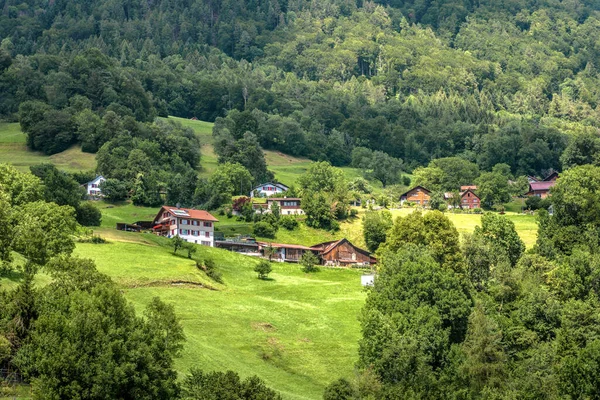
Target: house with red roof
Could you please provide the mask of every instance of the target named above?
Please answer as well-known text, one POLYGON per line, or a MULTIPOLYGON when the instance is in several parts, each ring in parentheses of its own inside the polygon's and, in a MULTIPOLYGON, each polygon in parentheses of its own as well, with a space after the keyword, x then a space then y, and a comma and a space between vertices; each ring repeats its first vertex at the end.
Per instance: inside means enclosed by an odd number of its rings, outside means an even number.
POLYGON ((552 180, 548 181, 533 182, 529 183, 529 190, 526 194, 526 196, 535 196, 540 197, 543 199, 548 197, 550 193, 549 192, 551 187, 552 187, 556 184, 556 180, 552 180))
POLYGON ((214 223, 219 220, 206 211, 168 206, 162 206, 153 222, 153 232, 158 235, 170 238, 177 236, 188 242, 214 247, 214 223))

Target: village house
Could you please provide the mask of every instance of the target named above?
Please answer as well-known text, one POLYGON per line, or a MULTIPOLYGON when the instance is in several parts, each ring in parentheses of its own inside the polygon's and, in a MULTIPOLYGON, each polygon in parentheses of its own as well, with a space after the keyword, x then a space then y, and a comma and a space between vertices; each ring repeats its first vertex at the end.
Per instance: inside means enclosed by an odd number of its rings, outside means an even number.
POLYGON ((301 207, 301 198, 285 198, 267 198, 267 209, 271 210, 274 203, 277 203, 280 209, 280 215, 300 215, 305 214, 301 207))
POLYGON ((378 261, 369 252, 354 245, 351 242, 344 238, 337 241, 332 241, 319 244, 311 247, 311 249, 317 252, 322 261, 322 265, 348 266, 351 265, 369 265, 374 264, 378 261))
POLYGON ((539 197, 543 199, 548 197, 550 193, 549 192, 551 187, 553 187, 556 183, 556 181, 553 180, 549 181, 533 182, 529 183, 529 190, 526 194, 526 196, 535 196, 539 197))
POLYGON ((321 265, 332 266, 369 265, 377 263, 376 258, 371 255, 368 251, 355 246, 346 239, 321 243, 310 247, 302 245, 265 242, 261 242, 243 241, 229 239, 225 241, 217 241, 216 246, 238 252, 245 253, 249 255, 259 255, 272 261, 277 262, 299 262, 305 253, 311 252, 318 257, 321 265))
POLYGON ((400 199, 401 205, 407 202, 413 203, 424 207, 428 206, 430 200, 430 196, 431 192, 427 189, 421 186, 416 186, 415 188, 411 189, 405 193, 401 195, 400 199))
POLYGON ((207 211, 181 208, 169 206, 162 206, 154 220, 153 232, 158 235, 170 238, 177 236, 188 242, 214 247, 214 223, 219 221, 207 211))
POLYGON ((476 194, 473 189, 467 189, 466 191, 462 192, 461 193, 461 207, 464 209, 470 209, 479 208, 481 207, 480 203, 481 203, 480 199, 476 194))
POLYGON ((86 183, 82 185, 86 190, 86 194, 88 198, 95 199, 102 197, 102 193, 100 188, 100 184, 106 180, 102 175, 98 175, 100 176, 96 176, 93 180, 86 183))
POLYGON ((545 180, 539 181, 529 182, 529 190, 526 194, 526 196, 536 196, 542 198, 542 199, 547 198, 550 194, 550 188, 554 186, 559 176, 558 172, 553 172, 544 179, 545 180))
POLYGON ((257 186, 253 188, 250 194, 250 197, 268 197, 285 192, 289 189, 287 186, 280 183, 267 182, 257 186))
POLYGON ((264 242, 258 242, 261 256, 268 258, 272 261, 277 262, 299 262, 304 253, 311 251, 316 254, 310 247, 299 245, 264 242))

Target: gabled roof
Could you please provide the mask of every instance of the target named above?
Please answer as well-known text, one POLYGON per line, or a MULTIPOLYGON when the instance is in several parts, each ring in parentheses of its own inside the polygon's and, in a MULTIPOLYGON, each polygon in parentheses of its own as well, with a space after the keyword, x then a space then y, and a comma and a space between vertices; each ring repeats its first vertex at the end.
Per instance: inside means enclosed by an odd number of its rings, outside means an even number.
POLYGON ((160 220, 160 217, 164 211, 168 211, 175 216, 206 221, 218 222, 219 220, 206 211, 202 210, 189 209, 183 208, 179 208, 171 206, 163 206, 159 211, 155 220, 160 220))
POLYGON ((559 176, 558 172, 555 171, 553 172, 545 178, 544 177, 544 181, 552 181, 556 180, 559 176))
POLYGON ((93 180, 92 180, 83 184, 84 186, 92 183, 95 182, 100 179, 106 179, 101 175, 96 176, 93 180))
POLYGON ((401 198, 406 196, 407 194, 416 189, 421 189, 427 193, 427 194, 431 193, 431 191, 422 186, 419 185, 412 188, 411 189, 404 193, 400 196, 401 198))
POLYGON ((470 189, 475 190, 477 190, 477 186, 475 185, 464 185, 460 187, 460 191, 463 192, 464 192, 470 189))
POLYGON ((461 198, 465 196, 468 192, 473 194, 473 196, 479 199, 479 195, 478 197, 476 193, 475 193, 473 189, 468 189, 463 192, 461 192, 461 198))
POLYGON ((546 191, 548 190, 556 184, 556 181, 543 181, 541 182, 533 182, 529 184, 530 188, 530 191, 546 191))
POLYGON ((344 243, 347 243, 359 252, 367 256, 371 257, 371 253, 354 245, 348 240, 345 238, 335 241, 324 242, 313 246, 312 245, 311 249, 319 251, 323 255, 324 255, 330 252, 338 246, 344 243))
POLYGON ((251 190, 256 190, 264 186, 265 186, 269 185, 278 187, 284 190, 288 190, 289 188, 285 185, 280 183, 266 182, 259 185, 257 185, 251 190))

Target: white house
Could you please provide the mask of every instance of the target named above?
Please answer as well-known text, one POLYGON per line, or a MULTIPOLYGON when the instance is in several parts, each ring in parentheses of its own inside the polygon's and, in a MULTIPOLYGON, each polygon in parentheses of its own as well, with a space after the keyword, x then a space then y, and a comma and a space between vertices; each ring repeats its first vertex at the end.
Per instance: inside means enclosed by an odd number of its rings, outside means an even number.
POLYGON ((100 184, 106 180, 103 176, 100 175, 95 177, 92 181, 88 182, 83 185, 85 187, 87 196, 91 198, 95 198, 102 197, 102 193, 100 188, 100 184))
POLYGON ((285 185, 278 183, 267 182, 257 186, 253 188, 250 194, 250 197, 269 197, 276 194, 282 193, 290 189, 285 185))
POLYGON ((162 206, 154 220, 153 231, 158 235, 170 238, 177 236, 188 242, 214 247, 214 223, 219 220, 206 211, 180 208, 169 206, 162 206))
POLYGON ((267 198, 267 209, 271 210, 274 203, 278 203, 280 210, 280 215, 301 215, 305 213, 301 207, 301 198, 285 198, 267 198))

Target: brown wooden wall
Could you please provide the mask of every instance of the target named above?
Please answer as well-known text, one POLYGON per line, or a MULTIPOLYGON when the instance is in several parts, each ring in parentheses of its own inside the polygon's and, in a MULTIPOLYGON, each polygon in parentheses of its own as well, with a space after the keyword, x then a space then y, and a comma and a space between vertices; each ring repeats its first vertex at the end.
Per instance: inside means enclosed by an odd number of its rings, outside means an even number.
POLYGON ((350 264, 370 262, 370 257, 360 252, 353 246, 348 243, 343 243, 337 246, 331 251, 323 256, 324 261, 327 262, 336 264, 339 263, 346 264, 350 264))
POLYGON ((420 188, 414 188, 406 194, 406 201, 420 205, 424 206, 428 205, 428 204, 430 200, 430 195, 422 189, 420 188))

